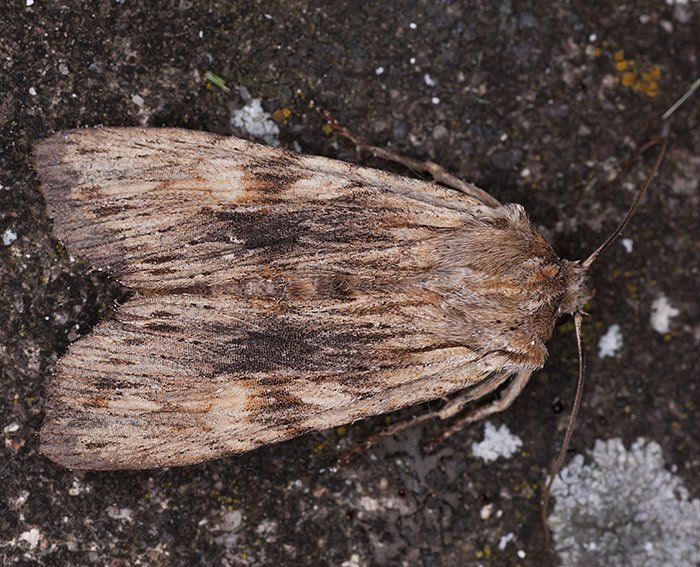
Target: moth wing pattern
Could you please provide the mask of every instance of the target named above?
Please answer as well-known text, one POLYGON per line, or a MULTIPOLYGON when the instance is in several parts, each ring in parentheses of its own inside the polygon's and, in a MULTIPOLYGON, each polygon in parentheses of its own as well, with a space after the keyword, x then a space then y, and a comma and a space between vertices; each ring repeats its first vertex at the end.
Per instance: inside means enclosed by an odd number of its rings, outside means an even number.
POLYGON ((130 469, 193 464, 448 395, 491 379, 541 367, 565 286, 566 268, 516 205, 491 207, 442 186, 319 157, 304 157, 230 137, 174 129, 100 128, 61 132, 37 144, 36 167, 56 233, 71 253, 86 259, 137 291, 136 295, 72 346, 59 362, 49 386, 40 450, 58 463, 73 469, 130 469))
MULTIPOLYGON (((97 128, 68 131, 39 142, 35 150, 38 170, 50 214, 55 220, 55 233, 72 253, 108 270, 127 286, 156 290, 222 286, 241 279, 241 270, 258 271, 274 254, 276 263, 305 263, 318 249, 341 248, 370 236, 379 244, 372 260, 382 256, 382 240, 390 231, 401 237, 401 227, 387 224, 395 215, 420 227, 456 226, 462 213, 478 201, 436 185, 320 157, 301 156, 231 137, 174 129, 97 128), (363 213, 361 226, 350 225, 363 213), (310 229, 317 233, 318 239, 309 238, 310 229), (235 261, 236 270, 232 270, 227 259, 235 261)), ((388 245, 384 245, 384 256, 395 251, 388 245)), ((415 240, 419 229, 406 236, 415 240)))

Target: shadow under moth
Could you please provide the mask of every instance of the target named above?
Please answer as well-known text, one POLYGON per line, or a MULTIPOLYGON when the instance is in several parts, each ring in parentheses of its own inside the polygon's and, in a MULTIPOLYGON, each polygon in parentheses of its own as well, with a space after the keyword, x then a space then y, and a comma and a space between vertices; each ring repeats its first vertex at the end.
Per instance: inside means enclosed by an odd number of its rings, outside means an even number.
POLYGON ((580 313, 588 297, 585 263, 560 259, 517 204, 502 205, 478 187, 463 183, 462 192, 437 184, 320 157, 302 156, 234 138, 178 129, 100 128, 65 131, 38 143, 35 150, 36 167, 56 233, 70 253, 88 260, 137 292, 133 297, 67 350, 49 383, 40 450, 52 460, 71 469, 136 469, 193 464, 458 393, 439 416, 453 416, 469 402, 505 386, 500 398, 479 415, 502 409, 512 401, 547 357, 546 343, 560 314, 580 313))

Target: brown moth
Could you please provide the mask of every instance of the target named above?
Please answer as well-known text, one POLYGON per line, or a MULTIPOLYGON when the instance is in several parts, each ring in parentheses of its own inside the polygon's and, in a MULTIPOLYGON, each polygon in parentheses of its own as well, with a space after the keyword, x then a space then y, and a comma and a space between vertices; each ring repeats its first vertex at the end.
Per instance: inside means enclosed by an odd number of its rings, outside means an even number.
POLYGON ((302 156, 234 138, 178 129, 102 128, 65 131, 38 143, 34 158, 55 231, 70 252, 105 270, 138 293, 73 345, 58 363, 49 387, 40 450, 53 461, 72 469, 133 469, 194 464, 460 392, 440 415, 444 418, 508 382, 500 400, 482 409, 480 417, 508 406, 547 357, 546 343, 560 314, 579 313, 588 296, 585 264, 559 259, 519 205, 503 204, 471 184, 461 192, 436 184, 320 157, 302 156))

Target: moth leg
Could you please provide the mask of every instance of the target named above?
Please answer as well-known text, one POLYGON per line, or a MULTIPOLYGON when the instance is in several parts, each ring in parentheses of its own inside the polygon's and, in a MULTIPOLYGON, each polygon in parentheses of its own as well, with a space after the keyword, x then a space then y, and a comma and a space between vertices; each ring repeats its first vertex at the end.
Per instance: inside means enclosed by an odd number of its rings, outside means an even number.
POLYGON ((340 456, 337 461, 336 466, 341 467, 347 464, 379 442, 385 437, 393 435, 423 422, 439 416, 439 411, 434 411, 426 412, 401 420, 382 429, 377 432, 370 435, 358 443, 351 449, 340 456))
POLYGON ((422 161, 404 156, 388 148, 371 145, 341 124, 329 111, 323 109, 320 111, 334 131, 354 144, 362 150, 387 161, 397 163, 417 173, 429 174, 435 182, 464 193, 480 201, 484 204, 493 207, 499 207, 501 203, 485 191, 476 186, 461 179, 450 173, 447 169, 432 161, 422 161))
POLYGON ((438 417, 443 420, 448 419, 458 414, 466 405, 487 395, 499 388, 505 381, 514 374, 505 372, 497 374, 470 388, 461 394, 449 400, 441 409, 436 412, 438 417))
MULTIPOLYGON (((459 417, 439 434, 431 445, 432 448, 440 444, 452 435, 462 429, 468 424, 482 419, 490 415, 503 411, 511 406, 524 389, 528 382, 532 374, 532 370, 524 370, 517 373, 511 382, 501 393, 499 398, 486 405, 471 410, 459 417)), ((456 398, 442 408, 439 413, 441 418, 445 419, 457 414, 463 408, 465 404, 460 398, 456 398)))
MULTIPOLYGON (((370 435, 358 443, 354 447, 339 458, 337 465, 342 467, 364 452, 379 442, 382 438, 396 434, 406 429, 435 418, 448 419, 458 413, 468 404, 488 394, 496 389, 513 374, 507 373, 500 373, 465 391, 449 401, 440 409, 426 412, 406 418, 388 426, 370 435)), ((513 400, 519 394, 529 378, 530 373, 526 378, 522 386, 514 396, 513 400)), ((495 404, 490 404, 483 409, 490 407, 495 404)), ((503 409, 512 403, 511 400, 503 409)), ((476 417, 472 422, 482 417, 476 417)), ((450 432, 450 435, 459 429, 450 432)), ((518 379, 517 375, 514 382, 518 379)))

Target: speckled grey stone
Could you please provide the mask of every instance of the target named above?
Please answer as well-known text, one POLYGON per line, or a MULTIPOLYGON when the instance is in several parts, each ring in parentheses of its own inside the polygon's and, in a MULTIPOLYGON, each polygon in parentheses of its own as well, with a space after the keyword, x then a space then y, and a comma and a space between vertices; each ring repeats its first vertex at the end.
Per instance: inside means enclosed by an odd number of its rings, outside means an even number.
MULTIPOLYGON (((690 3, 680 11, 660 0, 633 2, 471 2, 416 0, 359 3, 286 0, 261 2, 19 0, 0 9, 0 236, 9 231, 18 236, 0 249, 0 565, 330 565, 334 566, 427 565, 519 565, 540 546, 538 495, 562 437, 576 376, 576 350, 570 323, 563 321, 550 342, 550 360, 510 411, 493 419, 523 440, 520 453, 488 464, 471 456, 471 445, 483 437, 480 424, 460 432, 433 455, 420 449, 440 431, 440 423, 409 430, 334 473, 329 471, 339 453, 387 422, 384 416, 243 455, 187 469, 145 472, 74 474, 56 467, 37 452, 46 380, 57 357, 127 295, 121 286, 68 255, 53 237, 31 164, 31 143, 59 129, 92 125, 169 125, 229 134, 231 113, 243 105, 242 86, 270 112, 289 106, 295 114, 280 130, 281 146, 356 161, 355 149, 326 134, 307 101, 317 99, 357 132, 411 156, 434 159, 503 200, 522 203, 564 257, 587 256, 623 216, 650 163, 648 159, 621 184, 603 185, 618 169, 635 144, 656 133, 660 116, 698 76, 700 3, 690 3), (208 69, 221 77, 232 90, 227 93, 203 80, 208 69)), ((700 497, 699 361, 700 169, 700 99, 694 98, 675 114, 670 155, 625 236, 634 240, 633 253, 614 245, 593 269, 592 284, 597 290, 585 328, 588 351, 594 353, 599 336, 614 323, 621 327, 625 346, 612 358, 589 357, 588 386, 574 445, 577 453, 592 447, 596 439, 619 437, 628 443, 641 436, 657 442, 694 499, 700 497), (651 303, 663 293, 680 312, 664 336, 649 325, 651 303)), ((553 553, 542 564, 559 564, 553 553)))

